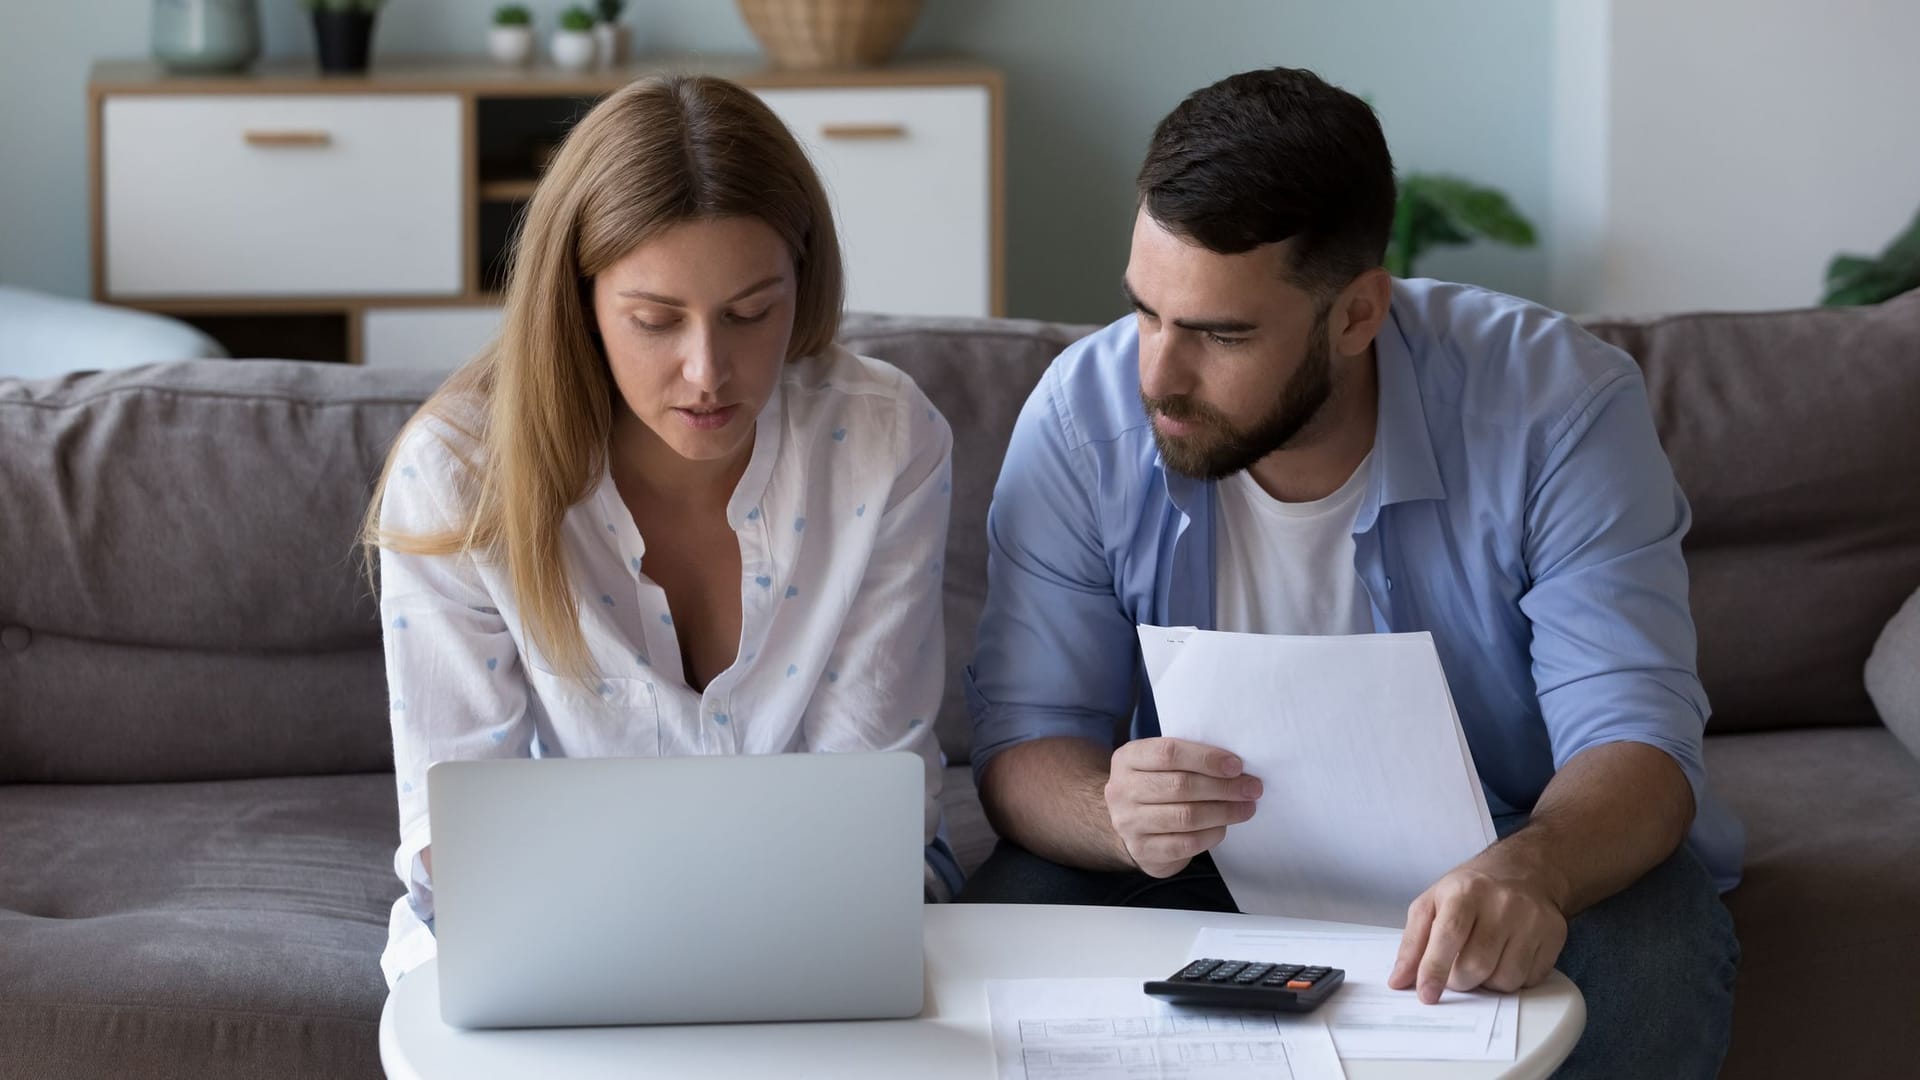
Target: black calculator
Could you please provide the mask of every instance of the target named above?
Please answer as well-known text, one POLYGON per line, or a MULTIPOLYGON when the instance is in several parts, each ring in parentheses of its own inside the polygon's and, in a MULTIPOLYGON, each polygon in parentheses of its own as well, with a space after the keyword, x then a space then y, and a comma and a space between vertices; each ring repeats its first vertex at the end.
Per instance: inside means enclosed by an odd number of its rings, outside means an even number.
POLYGON ((1196 960, 1166 979, 1144 983, 1145 993, 1173 1004, 1232 1008, 1277 1012, 1307 1012, 1319 1006, 1344 982, 1344 969, 1319 966, 1208 959, 1196 960))

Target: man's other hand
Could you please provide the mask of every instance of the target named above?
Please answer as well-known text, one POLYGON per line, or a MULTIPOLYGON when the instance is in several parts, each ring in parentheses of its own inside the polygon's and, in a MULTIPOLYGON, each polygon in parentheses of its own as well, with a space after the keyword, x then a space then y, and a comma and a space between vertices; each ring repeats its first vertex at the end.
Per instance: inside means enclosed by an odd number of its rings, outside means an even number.
POLYGON ((1496 846, 1445 875, 1410 905, 1407 926, 1387 985, 1396 990, 1416 988, 1420 1000, 1428 1005, 1438 1002, 1444 989, 1466 991, 1480 988, 1509 993, 1540 984, 1552 969, 1567 939, 1567 921, 1546 873, 1496 846))

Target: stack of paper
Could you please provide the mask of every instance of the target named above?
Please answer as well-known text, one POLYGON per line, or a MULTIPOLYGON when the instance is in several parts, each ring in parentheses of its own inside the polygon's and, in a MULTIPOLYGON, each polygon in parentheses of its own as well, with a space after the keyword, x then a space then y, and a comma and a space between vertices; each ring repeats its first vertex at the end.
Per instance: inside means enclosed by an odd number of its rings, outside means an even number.
POLYGON ((1230 828, 1212 856, 1237 904, 1245 912, 1401 928, 1410 902, 1447 872, 1496 840, 1488 808, 1430 634, 1293 637, 1142 627, 1138 631, 1163 735, 1224 748, 1241 757, 1246 772, 1263 780, 1264 794, 1253 819, 1230 828))
POLYGON ((1342 1080, 1345 1075, 1326 1025, 1315 1016, 1291 1016, 1172 1006, 1143 994, 1144 978, 997 980, 986 983, 1000 1080, 1095 1080, 1099 1078, 1191 1078, 1195 1080, 1342 1080))

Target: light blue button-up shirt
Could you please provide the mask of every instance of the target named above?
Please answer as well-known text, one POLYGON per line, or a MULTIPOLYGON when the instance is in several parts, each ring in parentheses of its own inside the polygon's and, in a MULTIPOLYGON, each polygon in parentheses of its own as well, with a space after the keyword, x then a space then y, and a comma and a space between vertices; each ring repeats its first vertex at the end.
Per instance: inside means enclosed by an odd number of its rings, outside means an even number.
MULTIPOLYGON (((1557 769, 1585 749, 1619 740, 1647 743, 1673 756, 1691 784, 1697 810, 1687 841, 1724 891, 1737 883, 1744 840, 1740 823, 1707 790, 1701 743, 1709 706, 1695 670, 1696 644, 1681 544, 1691 514, 1657 438, 1643 381, 1634 361, 1560 315, 1516 299, 1469 286, 1419 280, 1395 282, 1390 313, 1377 338, 1378 423, 1370 482, 1354 526, 1355 565, 1379 632, 1431 631, 1493 813, 1530 810, 1557 769)), ((1140 402, 1136 322, 1129 316, 1071 346, 1050 366, 1018 418, 988 518, 990 590, 966 687, 975 725, 975 775, 1001 750, 1028 739, 1069 735, 1107 743, 1130 712, 1132 738, 1158 735, 1157 716, 1140 660, 1135 624, 1214 627, 1214 485, 1165 469, 1140 402)))

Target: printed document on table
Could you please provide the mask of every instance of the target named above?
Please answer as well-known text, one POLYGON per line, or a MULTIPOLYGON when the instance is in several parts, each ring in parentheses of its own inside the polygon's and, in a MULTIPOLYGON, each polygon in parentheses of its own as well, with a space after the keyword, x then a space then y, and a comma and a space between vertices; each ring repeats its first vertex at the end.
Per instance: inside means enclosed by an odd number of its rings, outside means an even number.
POLYGON ((1172 1006, 1143 993, 1144 978, 988 980, 989 1011, 1000 1080, 1255 1080, 1344 1080, 1345 1075, 1326 1025, 1316 1017, 1172 1006))
POLYGON ((1239 907, 1246 912, 1402 928, 1410 902, 1443 875, 1493 842, 1497 835, 1429 633, 1344 636, 1270 636, 1142 626, 1138 632, 1163 735, 1229 749, 1265 787, 1253 819, 1231 827, 1211 855, 1239 907))
POLYGON ((1400 943, 1400 933, 1389 931, 1280 931, 1207 928, 1200 931, 1189 951, 1189 960, 1204 957, 1254 961, 1321 964, 1346 970, 1345 983, 1312 1014, 1324 1020, 1342 1059, 1515 1060, 1517 1052, 1518 995, 1445 990, 1439 1003, 1422 1005, 1413 992, 1388 989, 1387 980, 1400 943))

